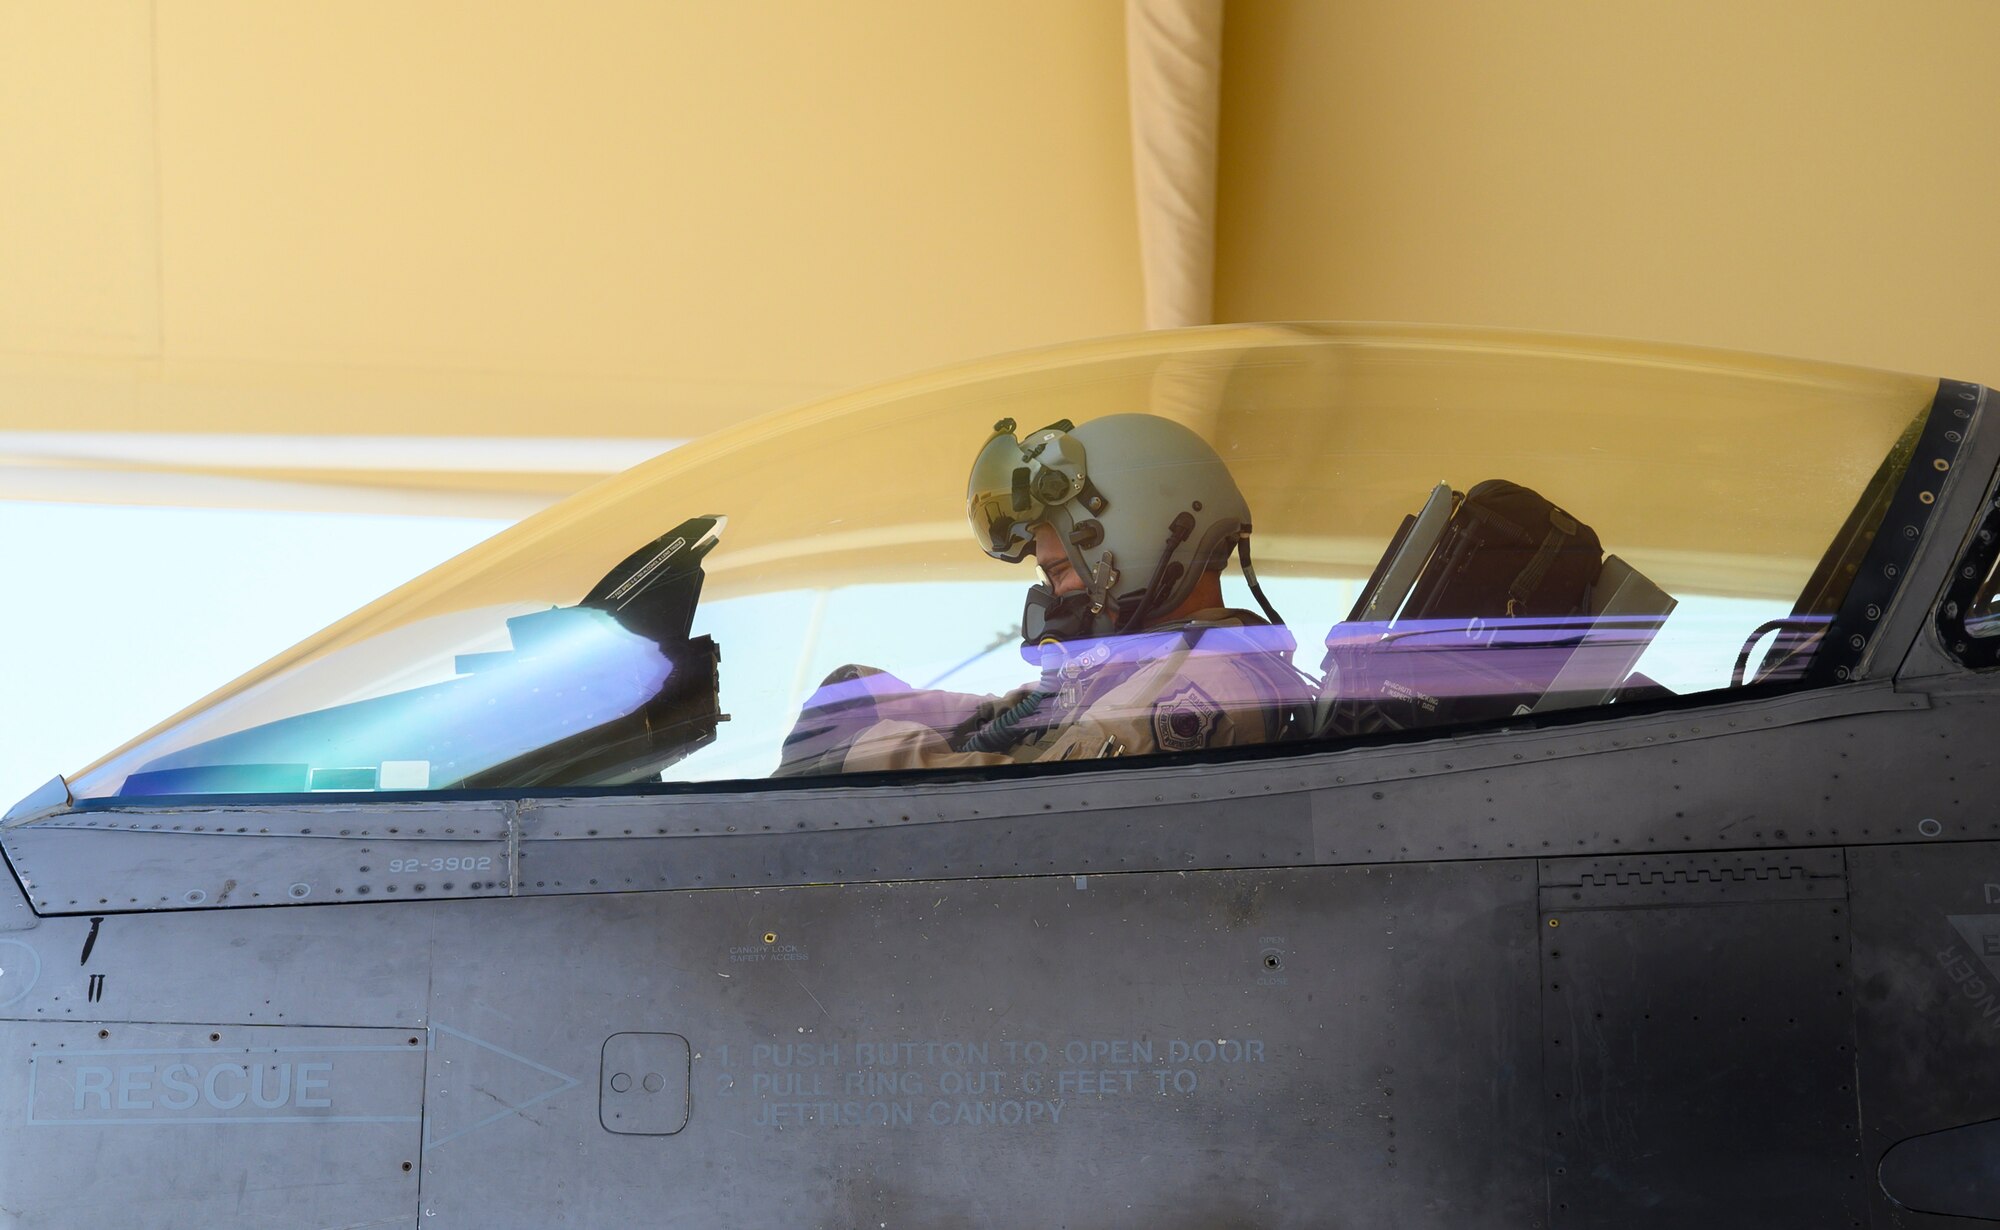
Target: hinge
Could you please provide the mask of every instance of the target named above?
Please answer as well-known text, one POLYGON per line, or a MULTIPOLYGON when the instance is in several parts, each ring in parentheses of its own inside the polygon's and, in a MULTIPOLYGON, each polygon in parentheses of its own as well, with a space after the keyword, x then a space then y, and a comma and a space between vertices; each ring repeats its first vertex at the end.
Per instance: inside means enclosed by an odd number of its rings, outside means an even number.
POLYGON ((1544 860, 1539 864, 1542 911, 1673 906, 1723 902, 1754 902, 1845 898, 1846 891, 1844 854, 1839 849, 1801 850, 1788 849, 1673 855, 1624 856, 1544 860))

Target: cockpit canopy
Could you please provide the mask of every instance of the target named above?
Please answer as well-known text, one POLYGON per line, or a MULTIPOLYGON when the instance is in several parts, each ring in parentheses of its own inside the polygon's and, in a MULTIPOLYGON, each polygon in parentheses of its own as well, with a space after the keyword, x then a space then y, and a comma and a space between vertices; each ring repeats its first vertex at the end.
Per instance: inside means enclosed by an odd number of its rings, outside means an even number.
MULTIPOLYGON (((1693 350, 1504 333, 1406 327, 1254 326, 1153 334, 1073 345, 921 375, 727 429, 646 463, 515 526, 255 670, 76 776, 78 800, 340 791, 543 790, 767 777, 779 768, 785 739, 824 681, 857 663, 884 672, 914 694, 1000 695, 1034 677, 1020 650, 1021 602, 1032 568, 991 558, 966 527, 967 476, 999 419, 1034 426, 1142 411, 1191 427, 1221 455, 1251 508, 1256 571, 1296 644, 1297 701, 1277 737, 1310 748, 1345 738, 1784 682, 1811 684, 1822 631, 1880 517, 1879 493, 1899 481, 1935 382, 1915 377, 1693 350), (1507 600, 1542 553, 1534 584, 1567 586, 1557 612, 1507 600), (1472 599, 1479 568, 1497 578, 1472 599)), ((1223 578, 1231 606, 1255 609, 1234 569, 1223 578)))

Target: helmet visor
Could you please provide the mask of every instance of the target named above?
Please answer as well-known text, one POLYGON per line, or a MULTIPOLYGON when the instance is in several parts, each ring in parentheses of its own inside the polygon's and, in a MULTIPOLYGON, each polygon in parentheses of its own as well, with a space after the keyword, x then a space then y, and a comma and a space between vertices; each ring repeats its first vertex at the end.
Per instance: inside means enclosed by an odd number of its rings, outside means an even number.
POLYGON ((975 538, 986 554, 1008 562, 1020 562, 1033 546, 1033 525, 1044 517, 1043 507, 1032 496, 1029 486, 1029 465, 1015 436, 1008 432, 995 434, 984 446, 973 464, 967 487, 967 516, 975 538))

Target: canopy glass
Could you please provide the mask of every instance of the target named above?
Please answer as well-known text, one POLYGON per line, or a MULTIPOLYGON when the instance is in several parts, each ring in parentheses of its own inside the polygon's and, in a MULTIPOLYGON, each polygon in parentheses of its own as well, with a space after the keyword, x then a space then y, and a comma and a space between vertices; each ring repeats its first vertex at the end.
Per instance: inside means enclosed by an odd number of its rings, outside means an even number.
MULTIPOLYGON (((1254 655, 1260 682, 1247 700, 1173 693, 1174 675, 1097 713, 1143 732, 1065 748, 1063 758, 1190 751, 1254 705, 1230 742, 1282 739, 1305 747, 1360 734, 1809 678, 1816 631, 1846 588, 1840 562, 1875 528, 1856 506, 1896 478, 1936 384, 1916 377, 1704 351, 1509 333, 1404 327, 1311 326, 1220 327, 1077 344, 925 374, 725 429, 652 460, 517 525, 247 674, 82 772, 70 784, 77 799, 316 792, 574 788, 952 763, 948 757, 849 757, 880 720, 932 727, 942 747, 963 750, 969 706, 1037 679, 1018 638, 1034 565, 991 558, 967 518, 967 475, 1004 418, 1030 430, 1140 412, 1191 427, 1225 463, 1251 510, 1255 568, 1285 629, 1233 618, 1213 637, 1122 628, 1109 657, 1136 671, 1170 653, 1254 655), (1486 613, 1461 593, 1480 565, 1446 559, 1490 479, 1535 498, 1510 512, 1537 523, 1495 590, 1550 585, 1560 566, 1523 579, 1552 524, 1580 526, 1562 550, 1589 550, 1571 590, 1486 613)), ((1221 579, 1227 607, 1258 610, 1235 565, 1221 579)), ((1034 760, 1042 753, 1013 746, 976 763, 1034 760)))

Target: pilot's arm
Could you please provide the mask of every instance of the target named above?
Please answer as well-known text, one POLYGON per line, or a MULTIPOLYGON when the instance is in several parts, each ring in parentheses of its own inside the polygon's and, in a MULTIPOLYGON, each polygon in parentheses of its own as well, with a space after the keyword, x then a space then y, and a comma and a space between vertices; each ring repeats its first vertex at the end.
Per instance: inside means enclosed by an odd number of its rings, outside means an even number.
POLYGON ((1034 689, 1025 686, 999 697, 961 697, 978 703, 959 711, 964 715, 950 726, 890 714, 862 732, 848 749, 837 771, 851 772, 909 769, 943 769, 999 765, 1039 758, 1031 745, 1019 745, 1010 751, 962 751, 954 747, 1030 696, 1034 689))
POLYGON ((906 768, 939 768, 1008 762, 1008 757, 951 751, 950 742, 958 731, 975 729, 1018 698, 1026 689, 1002 697, 916 689, 897 677, 871 667, 848 665, 833 672, 803 707, 798 721, 786 739, 776 776, 798 776, 906 768))
POLYGON ((855 772, 904 769, 941 769, 1012 764, 1015 758, 1003 753, 957 751, 950 746, 948 733, 915 722, 887 719, 866 730, 847 751, 839 768, 840 772, 855 772))
POLYGON ((1181 752, 1270 742, 1281 736, 1285 701, 1275 679, 1264 679, 1259 671, 1236 658, 1175 653, 1153 663, 1087 705, 1074 721, 1059 730, 1037 760, 1060 760, 1181 752))

